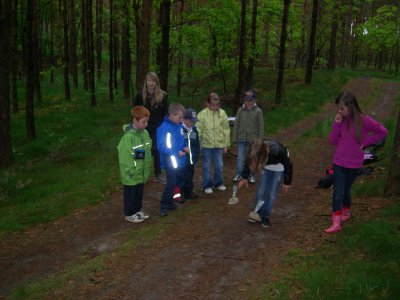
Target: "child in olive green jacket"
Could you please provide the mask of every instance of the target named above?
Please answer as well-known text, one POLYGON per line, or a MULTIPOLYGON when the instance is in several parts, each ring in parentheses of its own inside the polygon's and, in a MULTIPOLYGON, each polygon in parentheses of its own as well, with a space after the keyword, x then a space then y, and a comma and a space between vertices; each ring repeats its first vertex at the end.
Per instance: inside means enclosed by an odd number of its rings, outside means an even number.
POLYGON ((138 223, 150 217, 142 211, 142 205, 144 189, 144 183, 148 180, 150 173, 152 160, 151 153, 152 142, 146 129, 150 115, 150 112, 143 106, 136 106, 131 111, 132 119, 132 123, 123 126, 124 133, 118 145, 119 164, 121 180, 124 187, 124 206, 125 220, 129 222, 138 223))

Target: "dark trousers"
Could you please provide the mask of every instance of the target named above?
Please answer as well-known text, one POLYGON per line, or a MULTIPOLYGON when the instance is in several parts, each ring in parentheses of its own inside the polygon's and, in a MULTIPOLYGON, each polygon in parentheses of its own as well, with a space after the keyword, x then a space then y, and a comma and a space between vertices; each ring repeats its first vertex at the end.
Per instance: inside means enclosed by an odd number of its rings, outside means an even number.
POLYGON ((193 193, 194 184, 193 183, 195 168, 194 164, 190 164, 190 163, 187 159, 183 172, 183 176, 181 176, 181 180, 179 185, 181 189, 181 193, 182 193, 184 198, 188 197, 189 196, 193 193))
POLYGON ((333 188, 332 207, 332 211, 334 212, 342 209, 342 206, 351 207, 351 187, 358 174, 358 169, 351 169, 339 166, 333 164, 333 172, 334 179, 333 188))
POLYGON ((132 186, 124 185, 124 212, 126 216, 130 216, 133 215, 138 212, 141 211, 142 207, 143 196, 144 190, 144 184, 139 184, 132 186))
POLYGON ((167 181, 161 200, 161 210, 165 210, 170 208, 174 205, 173 200, 174 191, 175 187, 179 185, 179 183, 181 180, 182 172, 183 170, 179 168, 178 168, 169 167, 165 168, 166 172, 167 181))

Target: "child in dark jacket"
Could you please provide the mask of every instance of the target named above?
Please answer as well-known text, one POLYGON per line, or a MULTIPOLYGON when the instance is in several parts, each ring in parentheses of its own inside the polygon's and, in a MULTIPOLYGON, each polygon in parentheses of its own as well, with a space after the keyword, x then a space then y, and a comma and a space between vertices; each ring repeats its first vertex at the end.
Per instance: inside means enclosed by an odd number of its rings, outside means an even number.
POLYGON ((175 191, 180 181, 185 164, 186 158, 186 154, 189 150, 185 147, 183 134, 180 123, 182 122, 185 113, 185 109, 180 103, 172 103, 169 107, 169 114, 165 117, 163 122, 157 130, 157 147, 160 154, 160 162, 161 168, 165 169, 167 177, 167 182, 162 196, 161 203, 160 216, 167 216, 169 210, 177 209, 174 203, 174 196, 181 197, 175 191))
POLYGON ((194 186, 193 181, 194 174, 195 170, 195 166, 198 162, 200 151, 200 144, 198 132, 195 123, 198 120, 196 111, 191 108, 187 108, 181 126, 183 133, 185 142, 185 146, 189 151, 186 156, 186 160, 183 175, 181 179, 180 186, 180 191, 183 197, 182 203, 186 200, 193 200, 199 198, 193 191, 194 186))
POLYGON ((271 226, 269 219, 272 207, 277 197, 279 187, 280 187, 283 180, 282 189, 286 193, 291 183, 292 179, 293 166, 289 156, 289 152, 283 145, 276 141, 269 141, 262 139, 257 139, 249 145, 249 149, 247 155, 244 169, 242 173, 242 178, 238 183, 239 190, 244 185, 248 186, 248 178, 250 171, 255 172, 260 172, 260 177, 254 207, 254 211, 250 212, 248 222, 254 223, 261 220, 263 227, 267 228, 271 226))

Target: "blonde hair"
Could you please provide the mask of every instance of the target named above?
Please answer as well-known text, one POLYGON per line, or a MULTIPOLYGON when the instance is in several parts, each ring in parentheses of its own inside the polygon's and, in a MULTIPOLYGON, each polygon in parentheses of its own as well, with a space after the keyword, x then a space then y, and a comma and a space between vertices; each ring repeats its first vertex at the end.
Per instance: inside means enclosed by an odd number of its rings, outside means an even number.
POLYGON ((220 99, 217 93, 213 92, 211 93, 207 96, 207 100, 206 100, 208 104, 213 104, 211 103, 220 104, 220 99))
POLYGON ((255 172, 259 172, 264 166, 267 163, 268 159, 269 151, 269 146, 264 139, 258 139, 250 143, 246 158, 246 165, 250 167, 251 170, 255 172))
POLYGON ((143 87, 142 92, 142 97, 145 104, 151 96, 151 106, 161 103, 163 98, 166 93, 165 91, 161 90, 160 85, 159 79, 156 73, 154 72, 148 72, 146 76, 143 87), (148 93, 147 84, 147 80, 151 80, 155 82, 156 82, 156 85, 153 96, 148 93))
POLYGON ((168 109, 169 114, 176 115, 182 112, 182 114, 185 114, 185 110, 186 111, 183 105, 179 103, 171 103, 168 109))

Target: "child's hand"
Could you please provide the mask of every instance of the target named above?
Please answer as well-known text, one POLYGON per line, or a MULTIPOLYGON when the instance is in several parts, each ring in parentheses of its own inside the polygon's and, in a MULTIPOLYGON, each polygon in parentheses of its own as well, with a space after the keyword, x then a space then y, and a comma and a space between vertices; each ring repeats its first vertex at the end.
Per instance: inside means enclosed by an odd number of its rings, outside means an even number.
POLYGON ((247 189, 248 187, 248 180, 243 178, 237 183, 238 189, 239 189, 245 185, 246 185, 247 189))
POLYGON ((190 151, 189 147, 186 147, 184 148, 185 152, 189 154, 190 152, 190 151))
POLYGON ((342 116, 341 112, 337 112, 337 113, 335 117, 335 122, 341 123, 340 122, 342 121, 342 116))
POLYGON ((227 153, 228 149, 229 148, 225 147, 223 149, 223 153, 227 153))
POLYGON ((181 157, 185 155, 186 155, 186 153, 182 151, 179 151, 179 156, 181 157))
POLYGON ((282 184, 282 191, 286 194, 287 193, 290 186, 288 185, 282 184))

